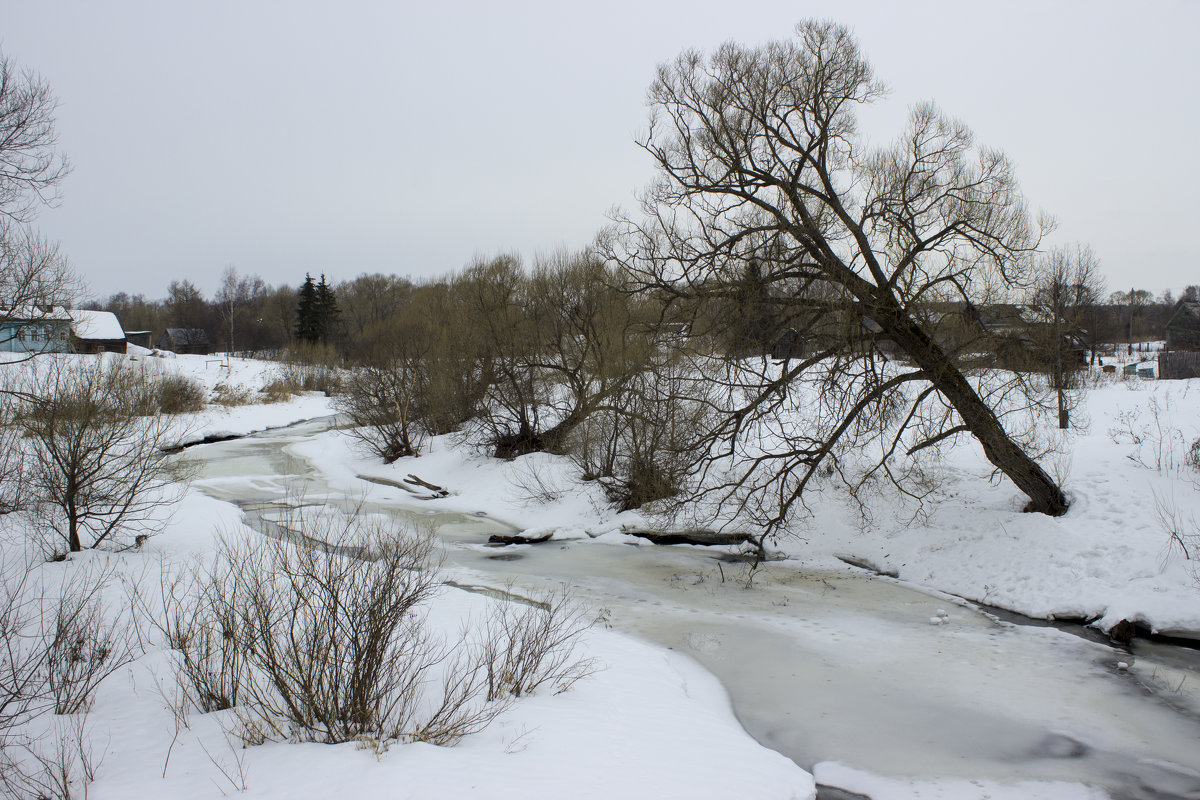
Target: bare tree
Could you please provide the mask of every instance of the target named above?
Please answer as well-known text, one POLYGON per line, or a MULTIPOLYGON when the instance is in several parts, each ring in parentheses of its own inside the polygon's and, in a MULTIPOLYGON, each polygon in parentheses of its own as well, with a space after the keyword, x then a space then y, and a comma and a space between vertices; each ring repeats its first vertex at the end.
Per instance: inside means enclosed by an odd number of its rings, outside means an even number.
MULTIPOLYGON (((395 297, 387 310, 377 309, 381 316, 366 323, 361 332, 363 339, 352 368, 335 402, 339 410, 348 415, 354 425, 348 432, 389 463, 403 456, 416 455, 426 434, 448 433, 473 415, 485 389, 481 361, 489 345, 483 341, 478 327, 460 312, 460 298, 444 281, 415 288, 402 301, 395 297)), ((360 288, 365 277, 350 285, 360 288)))
POLYGON ((645 369, 626 382, 604 407, 592 410, 581 424, 572 429, 565 442, 567 454, 577 466, 585 480, 595 480, 603 487, 609 499, 623 511, 656 501, 674 497, 684 491, 691 467, 695 460, 697 445, 713 421, 708 417, 711 406, 705 394, 712 387, 707 380, 696 380, 687 361, 668 351, 658 354, 647 363, 645 369))
POLYGON ((10 221, 0 220, 0 319, 8 318, 16 312, 39 306, 62 305, 75 297, 80 287, 67 261, 61 254, 57 245, 46 241, 29 228, 10 221))
POLYGON ((188 280, 172 281, 168 287, 168 296, 164 304, 165 317, 171 326, 183 328, 201 328, 207 330, 211 315, 209 307, 201 291, 188 280))
POLYGON ((371 351, 376 336, 380 335, 412 308, 412 295, 416 288, 407 278, 390 275, 364 273, 351 280, 340 283, 336 289, 342 324, 340 345, 349 358, 364 350, 371 351))
POLYGON ((1036 365, 1046 371, 1050 387, 1055 394, 1059 429, 1068 429, 1074 393, 1080 386, 1079 373, 1086 364, 1082 353, 1087 337, 1086 329, 1103 294, 1104 288, 1098 261, 1090 248, 1078 245, 1071 249, 1055 249, 1039 262, 1029 304, 1035 315, 1033 337, 1036 365))
POLYGON ((660 177, 643 196, 644 220, 621 219, 602 249, 646 289, 681 301, 735 282, 754 261, 766 294, 814 332, 837 330, 839 336, 814 336, 784 364, 748 371, 752 358, 726 376, 731 387, 722 419, 707 435, 710 463, 740 453, 749 465, 724 491, 731 500, 746 488, 777 499, 769 523, 779 525, 823 467, 836 466, 839 452, 860 450, 865 436, 879 444, 876 470, 890 476, 893 454, 915 453, 964 433, 976 438, 990 462, 1029 496, 1028 509, 1059 516, 1068 505, 1060 488, 1005 430, 1003 397, 987 396, 987 381, 963 372, 922 321, 935 304, 965 304, 1023 282, 1041 238, 1022 201, 1010 162, 997 151, 975 146, 970 130, 927 103, 914 107, 905 133, 891 146, 871 151, 857 136, 855 110, 884 93, 849 30, 833 23, 808 21, 796 27, 796 39, 752 47, 726 43, 709 57, 690 50, 661 68, 649 91, 650 129, 641 145, 659 167, 660 177), (806 397, 804 424, 787 428, 775 422, 794 388, 817 381, 822 393, 806 397), (768 430, 778 444, 766 452, 751 453, 747 443, 768 430))
MULTIPOLYGON (((0 330, 0 349, 23 352, 23 357, 7 360, 7 365, 27 360, 44 351, 63 351, 66 345, 65 339, 55 341, 53 334, 60 331, 65 336, 68 319, 62 307, 72 302, 79 292, 80 285, 67 260, 61 254, 57 245, 46 241, 31 228, 6 218, 0 212, 0 323, 5 323, 0 330)), ((0 163, 4 157, 0 147, 0 163)))
POLYGON ((31 444, 30 488, 39 500, 41 516, 47 528, 72 552, 102 544, 128 543, 154 530, 157 514, 169 506, 175 486, 168 472, 168 446, 176 424, 170 417, 156 413, 154 387, 143 371, 118 362, 95 360, 82 365, 57 362, 37 378, 20 422, 31 444))
POLYGON ((531 274, 526 274, 516 257, 505 256, 472 266, 453 283, 471 313, 466 323, 482 335, 487 390, 480 405, 480 414, 468 434, 478 443, 492 446, 497 457, 509 458, 537 451, 562 452, 569 433, 593 412, 609 409, 622 388, 646 366, 651 350, 652 317, 643 312, 622 283, 622 277, 593 255, 559 252, 538 259, 531 274))
POLYGON ((530 315, 535 320, 536 334, 532 350, 526 354, 527 370, 539 374, 557 390, 551 392, 549 404, 554 410, 553 423, 540 437, 543 449, 561 454, 571 431, 596 412, 619 411, 618 400, 627 386, 649 366, 654 352, 652 318, 623 286, 623 277, 594 255, 561 251, 537 260, 530 282, 530 315))
POLYGON ((0 405, 0 515, 11 513, 20 509, 26 498, 23 485, 26 472, 26 456, 23 438, 18 423, 18 403, 11 393, 19 390, 15 384, 13 375, 0 374, 0 397, 4 398, 0 405))
POLYGON ((44 81, 32 72, 19 70, 10 59, 0 54, 0 321, 37 315, 38 307, 63 304, 77 293, 78 285, 59 249, 43 239, 27 226, 40 205, 54 203, 58 198, 58 185, 69 171, 69 163, 57 149, 58 139, 54 117, 57 101, 44 81))
POLYGON ((388 463, 400 458, 418 454, 425 431, 424 412, 429 406, 421 390, 428 385, 426 368, 420 356, 407 352, 395 352, 390 360, 380 365, 369 364, 352 369, 341 391, 335 398, 335 407, 349 418, 353 425, 347 432, 388 463))
POLYGON ((70 169, 69 161, 57 150, 58 138, 54 117, 57 101, 46 82, 34 73, 17 69, 10 59, 0 54, 0 217, 16 223, 28 221, 39 204, 54 203, 58 198, 58 185, 70 169))
POLYGON ((1126 322, 1125 327, 1127 335, 1127 354, 1132 355, 1135 337, 1145 332, 1145 325, 1138 325, 1139 319, 1145 317, 1145 309, 1153 304, 1154 300, 1152 292, 1144 289, 1132 288, 1128 291, 1114 291, 1109 297, 1109 305, 1124 306, 1126 310, 1124 315, 1126 322))
POLYGON ((529 368, 528 355, 537 350, 538 321, 531 312, 533 307, 528 278, 519 257, 504 255, 475 263, 454 279, 453 287, 469 316, 464 322, 482 338, 479 363, 486 389, 479 408, 479 415, 470 422, 469 438, 478 444, 493 447, 496 457, 509 458, 544 449, 540 436, 553 422, 550 402, 551 384, 541 372, 529 368))

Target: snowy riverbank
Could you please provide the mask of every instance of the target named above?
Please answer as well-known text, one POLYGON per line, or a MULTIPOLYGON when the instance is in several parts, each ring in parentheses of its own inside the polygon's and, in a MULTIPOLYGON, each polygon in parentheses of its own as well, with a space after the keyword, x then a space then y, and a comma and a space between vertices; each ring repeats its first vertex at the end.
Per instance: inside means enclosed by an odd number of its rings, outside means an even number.
MULTIPOLYGON (((394 796, 495 798, 592 797, 811 798, 814 780, 795 763, 752 739, 735 717, 722 684, 686 652, 699 656, 721 636, 687 639, 674 651, 620 633, 599 625, 584 637, 584 651, 605 667, 561 695, 538 695, 515 704, 492 727, 448 749, 410 743, 380 753, 355 745, 270 744, 241 750, 223 731, 234 723, 227 713, 193 714, 182 727, 168 705, 174 690, 168 652, 155 645, 101 685, 89 719, 90 741, 103 762, 89 797, 210 797, 235 792, 250 797, 394 796)), ((1154 382, 1135 379, 1104 384, 1088 394, 1083 412, 1090 424, 1064 441, 1070 454, 1056 463, 1073 506, 1060 520, 1021 513, 1022 496, 1007 481, 996 481, 974 442, 962 439, 937 466, 935 490, 920 509, 887 491, 869 498, 867 519, 830 489, 812 499, 813 515, 800 519, 771 548, 787 561, 767 563, 760 581, 760 603, 788 603, 791 574, 851 574, 841 556, 867 562, 905 582, 1034 616, 1092 619, 1104 630, 1124 619, 1159 632, 1194 636, 1200 633, 1200 592, 1192 562, 1164 529, 1156 505, 1185 523, 1200 516, 1199 474, 1187 461, 1188 448, 1200 435, 1200 381, 1154 382)), ((538 453, 508 462, 488 458, 449 436, 429 440, 424 454, 385 465, 366 455, 345 434, 315 426, 285 446, 313 472, 306 480, 327 495, 366 499, 381 493, 413 501, 425 513, 480 513, 531 534, 552 534, 547 548, 589 547, 620 555, 653 546, 621 530, 653 522, 642 512, 615 513, 594 484, 581 483, 565 459, 538 453), (410 474, 449 490, 445 497, 416 500, 399 487, 410 474)), ((66 585, 83 570, 106 565, 125 583, 156 582, 159 564, 210 557, 219 535, 253 538, 235 505, 210 496, 223 478, 205 478, 209 494, 190 488, 163 531, 137 551, 83 553, 64 562, 34 566, 47 585, 66 585)), ((1103 797, 1081 783, 1011 783, 883 778, 827 761, 815 767, 818 779, 877 797, 1103 797)), ((331 400, 308 392, 279 402, 210 407, 180 419, 187 441, 248 434, 333 414, 331 400)), ((257 393, 279 367, 269 362, 184 356, 141 361, 192 377, 210 391, 223 383, 257 393)), ((496 601, 449 588, 438 596, 431 618, 448 637, 496 601)), ((0 517, 6 563, 31 558, 14 522, 0 517)), ((829 723, 809 716, 801 696, 789 724, 809 737, 829 723)), ((281 477, 264 468, 260 474, 227 478, 231 495, 246 481, 278 482, 281 477)), ((638 630, 653 624, 652 606, 627 620, 638 630)), ((948 625, 953 614, 924 613, 929 626, 948 625)), ((1107 663, 1090 679, 1103 681, 1107 663)), ((111 602, 122 602, 114 584, 111 602)))

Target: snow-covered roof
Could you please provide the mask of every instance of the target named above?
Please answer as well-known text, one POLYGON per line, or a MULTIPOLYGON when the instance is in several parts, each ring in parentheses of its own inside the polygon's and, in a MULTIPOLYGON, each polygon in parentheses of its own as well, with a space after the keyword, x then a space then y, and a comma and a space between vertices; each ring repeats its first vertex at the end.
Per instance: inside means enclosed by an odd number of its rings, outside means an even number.
POLYGON ((66 321, 71 319, 69 312, 65 308, 58 306, 48 307, 41 307, 34 305, 24 305, 8 309, 0 307, 0 321, 31 322, 35 321, 39 322, 55 320, 66 321))
POLYGON ((77 310, 70 310, 70 316, 72 320, 72 331, 77 338, 92 340, 125 340, 125 334, 120 323, 114 313, 106 311, 77 310))

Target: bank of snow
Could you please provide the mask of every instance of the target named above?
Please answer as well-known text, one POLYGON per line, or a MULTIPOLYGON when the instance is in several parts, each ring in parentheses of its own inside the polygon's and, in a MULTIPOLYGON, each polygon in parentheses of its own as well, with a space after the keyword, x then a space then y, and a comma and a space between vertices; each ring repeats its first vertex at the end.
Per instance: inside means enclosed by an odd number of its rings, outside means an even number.
POLYGON ((258 402, 258 392, 275 378, 282 365, 277 362, 217 355, 178 355, 167 353, 163 357, 143 355, 138 359, 142 364, 161 372, 179 374, 195 380, 211 395, 219 386, 246 392, 250 401, 242 405, 225 406, 209 404, 199 413, 183 415, 179 443, 188 444, 214 438, 246 435, 255 432, 284 426, 334 413, 331 398, 320 392, 307 392, 276 402, 258 402))
POLYGON ((1064 454, 1045 466, 1065 476, 1064 486, 1072 505, 1061 519, 1021 512, 1025 498, 1010 482, 996 477, 974 440, 962 437, 935 470, 938 485, 923 512, 892 494, 871 499, 867 523, 833 493, 812 504, 814 515, 795 526, 796 539, 780 541, 781 549, 796 559, 833 563, 837 555, 851 554, 911 582, 1035 617, 1093 620, 1104 631, 1125 619, 1157 632, 1200 638, 1200 592, 1195 549, 1189 559, 1161 524, 1162 509, 1169 509, 1195 537, 1200 537, 1200 473, 1185 455, 1200 435, 1200 381, 1147 381, 1133 379, 1100 386, 1088 392, 1077 417, 1087 425, 1063 438, 1064 454))

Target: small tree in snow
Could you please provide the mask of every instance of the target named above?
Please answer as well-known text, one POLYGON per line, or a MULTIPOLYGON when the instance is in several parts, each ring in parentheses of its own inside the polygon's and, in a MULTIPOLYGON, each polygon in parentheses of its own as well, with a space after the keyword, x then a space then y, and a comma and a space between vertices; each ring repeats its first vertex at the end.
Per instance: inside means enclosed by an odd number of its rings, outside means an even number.
POLYGON ((36 497, 40 521, 73 552, 107 543, 116 544, 134 539, 138 534, 149 533, 156 513, 171 501, 167 446, 174 423, 170 417, 157 413, 154 388, 145 373, 118 362, 95 361, 84 364, 60 361, 39 378, 21 416, 21 425, 30 443, 30 489, 36 497))

